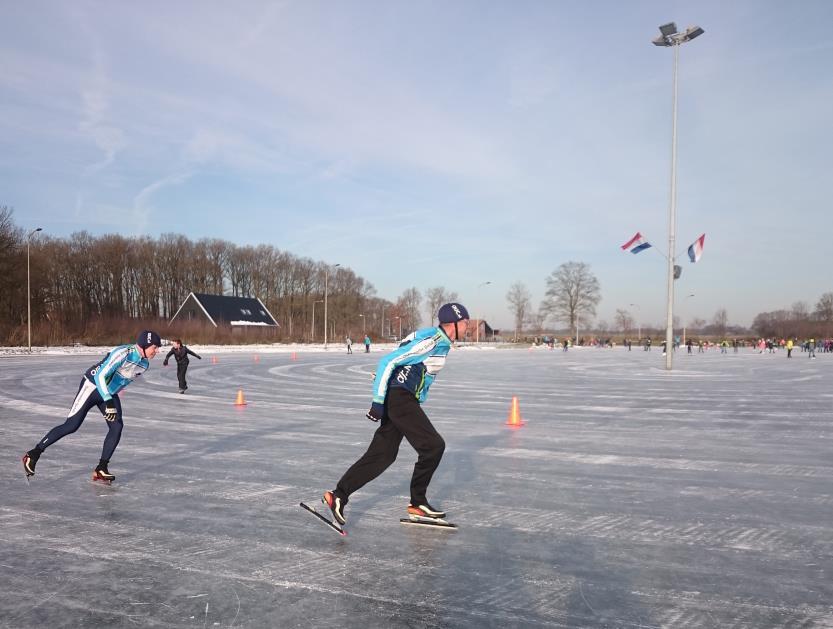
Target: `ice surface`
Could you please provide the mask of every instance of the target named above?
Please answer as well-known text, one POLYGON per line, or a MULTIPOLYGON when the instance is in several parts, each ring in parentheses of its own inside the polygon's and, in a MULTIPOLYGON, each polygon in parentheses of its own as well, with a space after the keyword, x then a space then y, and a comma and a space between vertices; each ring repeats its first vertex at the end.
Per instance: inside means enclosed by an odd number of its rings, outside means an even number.
POLYGON ((156 358, 148 372, 122 394, 125 430, 109 469, 118 477, 112 488, 89 482, 106 430, 104 419, 92 412, 80 430, 47 450, 28 485, 18 459, 67 414, 83 371, 96 357, 75 355, 0 356, 0 627, 731 627, 833 627, 833 355, 739 354, 678 355, 674 373, 665 373, 660 352, 613 350, 452 352, 424 407, 448 445, 428 495, 460 528, 454 533, 401 526, 415 453, 404 441, 396 464, 353 497, 347 509, 349 537, 341 538, 298 507, 299 500, 316 501, 365 449, 376 426, 365 419, 377 353, 261 353, 255 362, 252 350, 216 354, 197 348, 205 359, 190 361, 188 393, 177 394, 176 369, 156 358), (518 395, 525 426, 514 430, 505 425, 512 395, 518 395), (234 407, 237 389, 243 389, 248 406, 234 407))

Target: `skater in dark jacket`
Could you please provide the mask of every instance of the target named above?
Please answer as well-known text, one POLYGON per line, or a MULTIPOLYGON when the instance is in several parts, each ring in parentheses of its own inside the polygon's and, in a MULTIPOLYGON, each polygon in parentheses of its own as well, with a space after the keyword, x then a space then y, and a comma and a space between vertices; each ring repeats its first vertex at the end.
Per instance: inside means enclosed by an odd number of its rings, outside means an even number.
POLYGON ((201 360, 200 356, 182 344, 181 339, 174 339, 172 348, 166 356, 163 362, 163 366, 167 366, 170 356, 173 355, 177 364, 177 375, 179 387, 179 393, 183 394, 187 389, 186 374, 189 363, 188 354, 192 355, 201 360))
POLYGON ((429 505, 426 495, 427 488, 444 452, 445 444, 421 407, 427 396, 428 390, 444 363, 453 341, 464 338, 469 321, 469 313, 458 302, 442 305, 438 312, 439 326, 419 330, 406 337, 397 349, 380 359, 374 381, 372 403, 366 417, 380 423, 367 450, 344 474, 333 491, 325 491, 322 501, 331 509, 335 522, 345 524, 344 510, 351 494, 377 477, 395 461, 401 442, 404 436, 418 454, 411 481, 410 493, 411 499, 406 511, 412 520, 445 518, 445 513, 429 505))
POLYGON ((96 481, 111 482, 116 477, 108 471, 108 464, 119 442, 123 427, 122 408, 118 393, 149 368, 149 360, 153 359, 162 343, 159 335, 151 331, 143 331, 139 336, 136 344, 122 345, 114 348, 99 362, 88 369, 82 377, 79 389, 65 422, 55 427, 32 449, 22 457, 26 477, 34 475, 37 462, 45 450, 63 437, 78 430, 90 410, 96 406, 107 421, 108 433, 104 442, 101 458, 91 477, 96 481))

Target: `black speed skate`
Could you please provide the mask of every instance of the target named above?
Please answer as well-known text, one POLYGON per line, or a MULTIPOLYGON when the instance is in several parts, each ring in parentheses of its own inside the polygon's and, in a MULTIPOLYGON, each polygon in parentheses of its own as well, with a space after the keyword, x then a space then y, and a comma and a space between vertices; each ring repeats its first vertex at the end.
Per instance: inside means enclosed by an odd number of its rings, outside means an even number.
POLYGON ((22 461, 24 469, 27 479, 35 474, 35 468, 42 451, 36 448, 24 454, 22 461))
POLYGON ((98 466, 94 470, 92 476, 92 480, 96 482, 100 482, 110 485, 115 478, 115 476, 108 471, 107 466, 108 461, 101 461, 98 466))
POLYGON ((432 507, 426 502, 417 505, 409 504, 407 509, 408 517, 400 519, 400 523, 426 527, 432 527, 448 529, 457 529, 456 525, 447 521, 445 512, 439 510, 432 507))

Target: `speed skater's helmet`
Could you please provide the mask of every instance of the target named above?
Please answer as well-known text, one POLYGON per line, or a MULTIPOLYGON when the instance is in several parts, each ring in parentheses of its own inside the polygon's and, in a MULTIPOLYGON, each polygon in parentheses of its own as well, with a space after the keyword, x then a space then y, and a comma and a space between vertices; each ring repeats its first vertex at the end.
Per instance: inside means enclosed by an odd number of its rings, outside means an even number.
POLYGON ((155 332, 148 330, 144 330, 138 336, 137 341, 137 345, 143 349, 147 349, 149 346, 154 345, 157 347, 162 347, 162 342, 160 336, 155 332))
POLYGON ((458 321, 471 319, 467 310, 462 304, 454 302, 450 303, 446 303, 439 308, 438 315, 439 323, 455 323, 458 321))

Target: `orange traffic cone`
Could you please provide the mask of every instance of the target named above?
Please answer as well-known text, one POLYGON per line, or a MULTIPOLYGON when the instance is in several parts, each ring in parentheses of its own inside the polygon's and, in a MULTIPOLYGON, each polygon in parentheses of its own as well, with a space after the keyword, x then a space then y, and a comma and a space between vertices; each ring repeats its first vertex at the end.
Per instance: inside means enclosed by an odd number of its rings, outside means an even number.
POLYGON ((517 396, 513 396, 511 404, 510 413, 506 425, 513 427, 519 427, 526 423, 522 420, 519 408, 519 402, 517 396))
POLYGON ((297 360, 297 357, 296 352, 292 352, 291 355, 291 360, 293 361, 297 360))
POLYGON ((245 401, 242 389, 239 389, 237 395, 235 406, 243 406, 247 405, 247 402, 245 401))
POLYGON ((218 362, 218 360, 216 356, 212 356, 211 363, 213 364, 217 364, 218 362))

